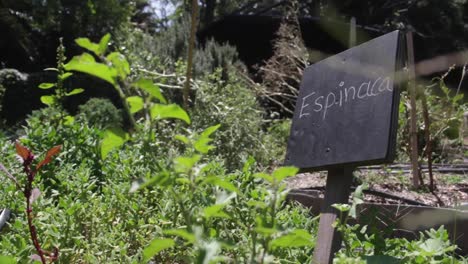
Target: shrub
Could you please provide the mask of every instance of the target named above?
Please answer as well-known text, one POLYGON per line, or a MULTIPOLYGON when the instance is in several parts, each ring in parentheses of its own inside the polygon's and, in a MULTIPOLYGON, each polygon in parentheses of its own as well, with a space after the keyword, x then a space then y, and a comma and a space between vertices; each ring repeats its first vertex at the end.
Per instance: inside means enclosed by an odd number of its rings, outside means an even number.
POLYGON ((215 136, 215 144, 216 148, 211 155, 221 157, 225 162, 228 169, 240 168, 238 167, 244 163, 248 156, 260 153, 264 148, 261 143, 262 141, 262 113, 259 107, 254 94, 242 80, 233 74, 231 74, 226 82, 221 79, 221 69, 218 69, 216 72, 206 77, 206 81, 201 82, 199 87, 196 91, 194 105, 192 115, 194 129, 198 130, 213 124, 220 124, 221 126, 215 136))
POLYGON ((86 122, 88 122, 89 126, 98 128, 99 129, 105 129, 111 127, 119 127, 123 125, 123 120, 120 112, 112 103, 109 99, 97 98, 92 98, 84 104, 79 106, 79 111, 78 118, 82 119, 86 122))

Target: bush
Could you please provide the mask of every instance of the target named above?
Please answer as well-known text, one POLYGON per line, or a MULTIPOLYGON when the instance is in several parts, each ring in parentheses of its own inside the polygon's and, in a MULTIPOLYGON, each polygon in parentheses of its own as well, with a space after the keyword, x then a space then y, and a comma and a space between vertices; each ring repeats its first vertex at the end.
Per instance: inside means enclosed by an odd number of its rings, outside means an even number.
POLYGON ((105 129, 111 127, 118 127, 122 126, 123 122, 122 116, 120 112, 112 103, 109 99, 97 98, 92 98, 84 104, 79 106, 79 111, 78 118, 82 119, 86 122, 88 122, 89 126, 98 128, 99 129, 105 129))
POLYGON ((255 156, 265 150, 262 144, 262 113, 254 94, 242 80, 233 74, 229 75, 229 80, 225 81, 221 80, 221 68, 214 73, 209 75, 196 91, 194 105, 192 113, 193 125, 195 130, 200 130, 205 127, 215 124, 220 124, 221 126, 215 136, 215 142, 216 149, 210 154, 223 158, 228 169, 239 168, 251 154, 255 156))

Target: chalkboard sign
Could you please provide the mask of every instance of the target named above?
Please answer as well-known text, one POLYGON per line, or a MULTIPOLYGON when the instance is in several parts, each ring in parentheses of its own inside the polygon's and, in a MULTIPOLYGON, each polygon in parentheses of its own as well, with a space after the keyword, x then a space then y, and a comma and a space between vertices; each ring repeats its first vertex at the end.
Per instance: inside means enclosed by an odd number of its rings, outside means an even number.
POLYGON ((402 67, 404 52, 403 38, 397 30, 318 62, 305 69, 296 106, 288 144, 285 163, 305 169, 323 169, 333 167, 337 165, 355 165, 378 164, 393 161, 395 149, 399 95, 398 86, 401 80, 399 72, 402 67))

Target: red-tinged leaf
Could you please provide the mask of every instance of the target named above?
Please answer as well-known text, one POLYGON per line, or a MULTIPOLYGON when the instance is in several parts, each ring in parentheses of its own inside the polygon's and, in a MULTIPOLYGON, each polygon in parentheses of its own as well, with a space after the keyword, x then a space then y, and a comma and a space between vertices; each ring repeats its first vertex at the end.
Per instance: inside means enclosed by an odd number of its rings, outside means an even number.
POLYGON ((27 159, 31 154, 31 151, 27 148, 23 146, 17 141, 16 140, 15 145, 17 153, 23 160, 23 161, 27 159))
POLYGON ((49 150, 46 155, 44 159, 37 165, 36 170, 38 170, 43 166, 47 164, 52 161, 52 157, 60 152, 62 145, 57 145, 49 150))

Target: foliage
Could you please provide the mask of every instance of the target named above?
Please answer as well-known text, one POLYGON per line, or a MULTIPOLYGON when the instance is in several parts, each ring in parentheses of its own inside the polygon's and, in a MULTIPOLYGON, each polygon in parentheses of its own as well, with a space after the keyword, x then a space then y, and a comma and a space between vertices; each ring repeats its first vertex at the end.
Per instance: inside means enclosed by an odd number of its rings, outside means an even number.
POLYGON ((2 8, 0 14, 0 26, 6 34, 0 41, 0 46, 7 48, 7 52, 0 55, 0 64, 5 63, 7 67, 13 67, 23 70, 38 70, 43 67, 52 67, 54 60, 54 55, 51 51, 58 43, 58 36, 65 36, 64 42, 65 46, 70 47, 68 55, 75 55, 78 51, 72 43, 74 39, 80 36, 85 36, 92 39, 96 39, 108 32, 114 32, 122 26, 129 25, 131 18, 143 25, 148 19, 145 11, 146 0, 107 0, 71 1, 59 0, 37 1, 15 0, 2 0, 0 4, 2 8), (11 41, 10 45, 2 43, 11 41))
POLYGON ((56 83, 41 83, 38 88, 47 90, 53 88, 54 88, 56 94, 40 96, 41 102, 49 106, 53 105, 57 105, 63 107, 64 101, 65 98, 74 95, 82 93, 85 90, 81 88, 75 88, 68 92, 64 85, 64 81, 68 78, 73 75, 71 72, 67 72, 64 68, 66 59, 65 54, 65 47, 63 46, 62 39, 60 39, 60 43, 57 49, 57 68, 48 68, 45 70, 56 71, 57 73, 57 79, 56 83))
MULTIPOLYGON (((461 133, 462 129, 463 115, 468 109, 468 105, 462 101, 464 96, 462 93, 455 93, 447 87, 443 78, 437 80, 434 84, 428 87, 420 87, 418 98, 420 98, 424 92, 427 101, 430 123, 430 132, 432 147, 432 152, 436 162, 446 162, 449 160, 447 151, 450 147, 455 149, 460 153, 462 150, 462 137, 461 133)), ((402 92, 401 101, 399 109, 399 127, 398 136, 399 160, 403 160, 408 159, 406 155, 410 152, 409 135, 408 131, 409 127, 408 119, 409 113, 409 99, 406 92, 402 92)), ((422 110, 420 106, 418 106, 417 118, 418 122, 418 153, 422 158, 427 147, 424 136, 424 122, 422 110)))
POLYGON ((225 160, 227 168, 237 168, 251 155, 255 155, 261 153, 265 147, 261 145, 262 141, 262 113, 251 90, 248 88, 247 84, 233 74, 229 75, 229 80, 225 81, 221 80, 221 69, 207 77, 206 81, 202 82, 196 92, 192 116, 194 129, 198 130, 211 124, 220 124, 221 127, 215 137, 215 144, 216 148, 213 155, 221 157, 225 160))
POLYGON ((333 205, 340 213, 341 217, 338 218, 334 224, 337 230, 342 233, 344 247, 335 256, 334 263, 430 263, 466 263, 465 259, 455 257, 454 253, 457 248, 450 240, 447 232, 442 225, 438 230, 431 229, 420 233, 419 240, 408 240, 404 238, 385 238, 387 231, 372 225, 366 225, 362 226, 358 224, 352 225, 348 224, 349 217, 356 219, 357 215, 357 206, 363 203, 363 190, 368 187, 365 185, 360 185, 353 194, 353 201, 351 205, 345 204, 339 204, 333 205))
POLYGON ((121 127, 123 122, 121 112, 114 106, 110 100, 102 98, 92 98, 82 105, 80 105, 79 109, 78 118, 83 120, 88 123, 89 126, 94 127, 101 130, 112 127, 121 127))
POLYGON ((37 162, 34 154, 27 148, 23 146, 18 142, 15 143, 16 152, 22 163, 23 171, 26 175, 26 180, 24 181, 23 187, 15 176, 13 176, 0 162, 0 168, 7 177, 15 184, 18 191, 23 191, 23 194, 26 201, 26 214, 29 232, 30 232, 32 243, 34 246, 37 254, 32 255, 31 259, 39 261, 44 264, 45 264, 49 261, 51 263, 56 261, 59 255, 59 249, 56 247, 50 252, 43 249, 40 243, 37 230, 33 222, 34 218, 33 207, 33 203, 37 200, 41 193, 40 189, 36 188, 33 188, 33 182, 41 168, 52 161, 52 157, 57 155, 60 151, 61 147, 60 145, 53 147, 49 150, 47 152, 43 160, 37 162))

